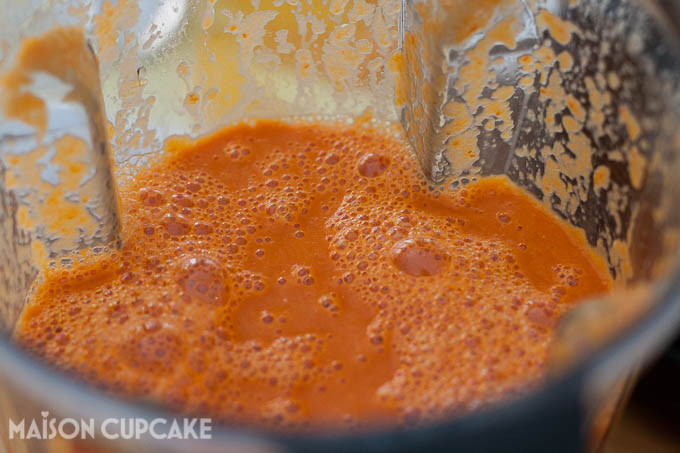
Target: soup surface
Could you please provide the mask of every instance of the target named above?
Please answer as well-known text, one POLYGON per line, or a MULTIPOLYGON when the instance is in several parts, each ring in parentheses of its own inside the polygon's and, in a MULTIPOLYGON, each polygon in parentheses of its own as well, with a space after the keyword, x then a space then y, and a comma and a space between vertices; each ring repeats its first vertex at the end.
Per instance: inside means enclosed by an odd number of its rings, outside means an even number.
POLYGON ((273 427, 353 427, 379 423, 415 423, 483 405, 539 381, 546 371, 546 358, 557 320, 580 299, 608 291, 612 285, 608 274, 578 234, 502 177, 485 178, 447 194, 430 190, 405 142, 363 125, 261 121, 233 126, 196 142, 177 139, 168 144, 166 156, 121 189, 123 248, 66 269, 47 270, 25 310, 15 335, 19 342, 47 360, 107 390, 135 398, 148 398, 184 412, 273 427))

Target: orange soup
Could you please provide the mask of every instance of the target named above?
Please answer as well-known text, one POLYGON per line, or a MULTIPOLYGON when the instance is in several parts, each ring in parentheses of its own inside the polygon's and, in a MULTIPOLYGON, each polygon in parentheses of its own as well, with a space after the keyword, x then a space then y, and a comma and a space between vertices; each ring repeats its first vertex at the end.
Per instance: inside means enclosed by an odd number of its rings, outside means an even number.
POLYGON ((36 354, 104 389, 135 398, 148 398, 182 412, 211 416, 219 420, 273 427, 353 427, 384 423, 411 424, 478 407, 536 383, 545 375, 547 355, 558 319, 581 299, 608 291, 612 283, 604 267, 577 233, 503 177, 484 178, 451 192, 431 191, 406 143, 380 131, 357 125, 263 121, 233 126, 197 142, 177 140, 169 144, 166 156, 121 190, 123 248, 69 269, 46 270, 25 310, 15 333, 19 342, 36 354))

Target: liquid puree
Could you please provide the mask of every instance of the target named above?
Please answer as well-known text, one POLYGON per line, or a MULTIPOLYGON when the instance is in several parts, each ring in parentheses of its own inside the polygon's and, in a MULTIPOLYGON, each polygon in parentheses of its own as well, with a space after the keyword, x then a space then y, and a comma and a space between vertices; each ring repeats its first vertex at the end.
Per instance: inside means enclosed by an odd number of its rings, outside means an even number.
POLYGON ((430 190, 405 142, 362 125, 262 121, 230 127, 197 142, 176 139, 169 144, 166 156, 121 190, 123 248, 69 269, 46 270, 23 314, 15 334, 20 343, 45 359, 107 390, 135 398, 149 398, 176 409, 232 422, 253 423, 270 427, 313 427, 362 426, 380 423, 415 423, 483 405, 538 382, 546 372, 546 358, 557 320, 580 299, 608 291, 612 283, 603 266, 576 232, 502 177, 485 178, 447 194, 430 190))

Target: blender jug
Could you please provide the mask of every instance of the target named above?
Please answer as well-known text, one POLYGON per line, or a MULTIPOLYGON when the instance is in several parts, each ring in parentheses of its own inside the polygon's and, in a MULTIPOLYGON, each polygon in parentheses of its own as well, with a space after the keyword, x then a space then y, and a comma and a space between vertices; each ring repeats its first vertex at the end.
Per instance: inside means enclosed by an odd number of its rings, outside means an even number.
POLYGON ((501 451, 584 450, 598 447, 640 366, 649 361, 669 337, 680 318, 677 260, 679 216, 674 201, 678 194, 680 100, 677 89, 680 60, 678 15, 671 2, 610 0, 606 1, 483 0, 473 4, 460 0, 330 0, 324 3, 304 0, 166 0, 162 2, 103 1, 3 2, 0 32, 0 262, 0 325, 3 329, 0 341, 0 439, 9 452, 75 448, 63 438, 49 441, 9 439, 6 419, 39 418, 42 410, 59 417, 155 417, 162 409, 115 399, 91 389, 30 357, 11 342, 11 331, 33 286, 46 266, 66 266, 118 246, 117 191, 164 151, 164 141, 171 136, 199 137, 234 122, 256 118, 349 119, 356 122, 398 123, 435 190, 454 190, 484 176, 504 174, 564 220, 577 227, 606 262, 617 287, 610 296, 584 303, 563 320, 543 387, 501 403, 410 430, 383 429, 365 433, 277 433, 224 426, 215 429, 213 440, 169 443, 147 438, 127 441, 95 440, 104 451, 232 451, 345 450, 406 451, 416 448, 496 449, 501 451))

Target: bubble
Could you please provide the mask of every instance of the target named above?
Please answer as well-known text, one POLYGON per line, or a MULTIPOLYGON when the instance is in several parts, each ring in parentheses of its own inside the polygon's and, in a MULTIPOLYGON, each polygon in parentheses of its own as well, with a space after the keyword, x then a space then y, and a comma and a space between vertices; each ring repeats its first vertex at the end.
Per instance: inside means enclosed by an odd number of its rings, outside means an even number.
POLYGON ((345 239, 350 242, 356 241, 359 237, 359 235, 357 231, 355 230, 351 230, 344 235, 345 239))
POLYGON ((228 297, 228 287, 226 281, 225 273, 217 263, 210 259, 205 257, 190 257, 184 259, 180 266, 180 276, 177 281, 178 283, 186 292, 191 297, 207 303, 223 303, 227 301, 228 297))
POLYGON ((387 168, 389 164, 389 160, 385 157, 373 154, 368 154, 361 158, 358 164, 358 170, 361 175, 365 177, 375 177, 379 176, 383 174, 387 168))
POLYGON ((407 236, 407 232, 405 229, 397 227, 393 227, 388 230, 388 234, 391 238, 395 240, 399 240, 404 238, 407 236))
POLYGON ((193 228, 195 233, 199 235, 207 235, 212 233, 213 229, 210 225, 203 223, 199 222, 195 222, 193 228))
POLYGON ((447 253, 433 240, 426 238, 421 238, 417 239, 405 239, 398 242, 394 245, 391 251, 392 259, 395 266, 400 270, 412 276, 432 276, 442 271, 447 265, 450 259, 447 253))
POLYGON ((317 301, 321 307, 327 310, 332 313, 337 313, 339 310, 339 298, 334 294, 329 294, 323 295, 317 301))
POLYGON ((148 206, 161 206, 164 202, 164 198, 161 192, 157 190, 153 189, 142 188, 139 192, 139 196, 143 203, 148 206))
POLYGON ((171 196, 173 203, 186 208, 190 208, 194 206, 194 204, 191 198, 183 194, 175 194, 171 196))
POLYGON ((261 319, 264 324, 270 324, 273 322, 274 318, 274 316, 270 313, 266 311, 262 311, 261 314, 261 319))
POLYGON ((185 235, 189 233, 191 229, 191 227, 188 220, 182 214, 167 213, 162 217, 162 222, 169 234, 174 235, 185 235))
POLYGON ((202 185, 196 182, 190 182, 186 184, 186 187, 190 192, 195 193, 201 190, 201 186, 202 185))

